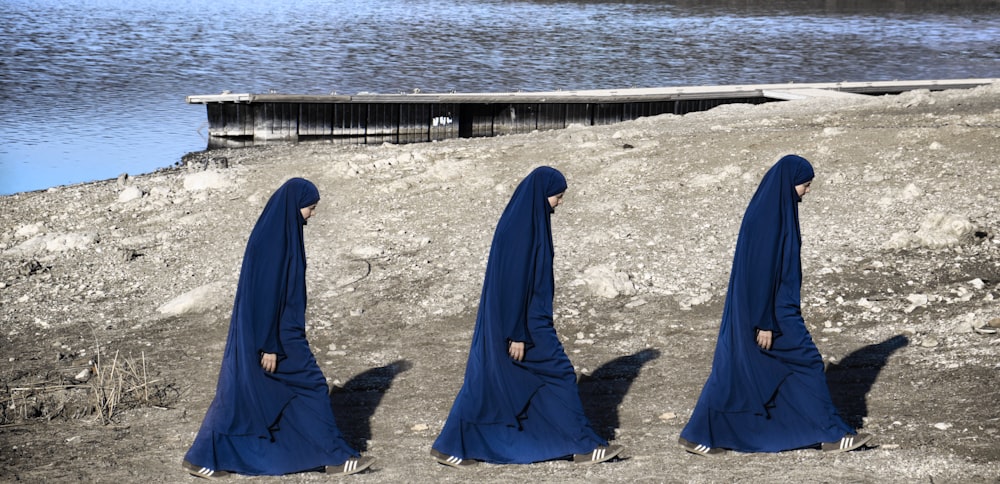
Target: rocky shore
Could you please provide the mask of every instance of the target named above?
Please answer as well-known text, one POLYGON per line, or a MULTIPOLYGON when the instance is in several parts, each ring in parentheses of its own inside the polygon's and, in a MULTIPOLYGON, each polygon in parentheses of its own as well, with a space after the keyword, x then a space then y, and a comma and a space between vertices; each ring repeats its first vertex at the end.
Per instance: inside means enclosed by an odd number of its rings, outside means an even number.
MULTIPOLYGON (((0 481, 193 482, 178 466, 213 395, 244 244, 270 193, 291 176, 314 180, 324 197, 306 229, 309 338, 331 386, 335 414, 350 442, 379 459, 372 472, 350 477, 351 482, 721 482, 997 482, 1000 477, 1000 301, 1000 84, 967 90, 904 93, 896 96, 721 106, 711 111, 513 136, 405 145, 357 146, 308 143, 195 153, 177 169, 0 198, 0 481), (581 397, 598 431, 626 447, 624 460, 586 468, 559 461, 526 466, 481 466, 465 474, 436 464, 427 455, 461 381, 493 227, 519 179, 541 163, 564 171, 571 187, 554 219, 557 330, 581 376, 581 397), (834 399, 848 421, 876 435, 871 449, 832 456, 813 450, 706 458, 685 454, 675 445, 709 370, 741 215, 765 169, 787 152, 812 160, 818 177, 800 209, 803 238, 803 314, 826 361, 834 399)), ((324 474, 302 474, 294 482, 326 482, 324 474)))

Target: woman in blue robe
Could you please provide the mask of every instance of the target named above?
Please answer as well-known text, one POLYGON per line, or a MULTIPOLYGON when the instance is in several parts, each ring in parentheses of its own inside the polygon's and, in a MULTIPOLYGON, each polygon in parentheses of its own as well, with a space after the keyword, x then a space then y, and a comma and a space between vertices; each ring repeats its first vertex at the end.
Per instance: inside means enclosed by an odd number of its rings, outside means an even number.
POLYGON ((447 420, 430 453, 439 463, 461 468, 482 461, 499 464, 528 463, 571 457, 577 463, 596 463, 614 458, 621 450, 620 446, 611 446, 594 431, 585 415, 579 395, 573 365, 567 357, 553 325, 553 305, 554 287, 551 215, 560 203, 567 186, 564 176, 552 167, 538 167, 519 184, 497 224, 491 247, 463 385, 455 400, 447 420))
POLYGON ((765 174, 744 215, 737 242, 712 368, 689 422, 681 433, 680 444, 688 452, 705 455, 720 453, 726 449, 744 452, 774 452, 816 446, 828 451, 849 451, 864 445, 872 437, 867 434, 856 434, 837 413, 828 390, 822 358, 805 325, 800 310, 801 266, 800 254, 801 240, 797 205, 808 190, 815 173, 809 162, 802 157, 789 155, 782 158, 765 174))
POLYGON ((313 214, 320 197, 314 184, 305 179, 293 178, 284 183, 269 199, 251 234, 245 251, 215 396, 196 437, 183 462, 184 469, 197 477, 216 478, 232 473, 251 475, 279 475, 307 471, 350 474, 367 469, 375 459, 361 456, 346 443, 334 420, 326 381, 309 347, 305 331, 306 291, 305 276, 306 262, 302 228, 313 214))

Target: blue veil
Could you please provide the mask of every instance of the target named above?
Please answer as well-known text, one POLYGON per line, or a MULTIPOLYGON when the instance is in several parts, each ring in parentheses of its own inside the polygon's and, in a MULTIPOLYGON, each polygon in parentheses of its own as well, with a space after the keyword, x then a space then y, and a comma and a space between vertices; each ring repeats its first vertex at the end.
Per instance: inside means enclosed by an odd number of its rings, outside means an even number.
POLYGON ((749 412, 764 415, 778 388, 792 371, 772 354, 759 348, 756 343, 757 329, 772 331, 775 339, 781 339, 782 320, 801 321, 799 289, 801 282, 800 246, 801 242, 798 214, 798 203, 801 199, 795 191, 795 186, 814 179, 814 170, 808 161, 796 155, 789 155, 782 158, 765 174, 744 215, 737 242, 711 374, 702 395, 708 407, 717 412, 749 412))
POLYGON ((219 433, 230 435, 255 435, 269 438, 271 428, 294 395, 288 387, 263 370, 260 364, 261 353, 276 353, 280 362, 285 356, 278 337, 279 323, 283 317, 304 321, 305 292, 291 290, 290 277, 301 277, 305 270, 306 260, 303 239, 303 226, 306 222, 299 210, 319 202, 320 196, 315 184, 301 178, 292 178, 283 184, 270 198, 251 232, 244 255, 215 397, 202 424, 219 433), (303 314, 284 314, 290 297, 304 299, 290 304, 303 314))
POLYGON ((464 384, 455 403, 463 421, 481 424, 503 423, 512 426, 518 426, 517 417, 522 414, 532 396, 544 384, 540 377, 508 356, 508 342, 524 342, 527 350, 533 346, 528 329, 528 320, 542 319, 552 321, 552 301, 554 292, 553 261, 554 254, 551 231, 551 214, 553 210, 547 199, 568 189, 566 179, 557 169, 543 166, 535 169, 519 184, 498 222, 491 245, 473 337, 467 363, 464 384))

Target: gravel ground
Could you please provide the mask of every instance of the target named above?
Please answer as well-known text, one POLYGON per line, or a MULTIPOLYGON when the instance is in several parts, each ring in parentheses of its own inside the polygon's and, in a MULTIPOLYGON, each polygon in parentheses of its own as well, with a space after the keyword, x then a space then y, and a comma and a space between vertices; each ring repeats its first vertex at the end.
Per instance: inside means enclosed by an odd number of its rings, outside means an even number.
MULTIPOLYGON (((193 482, 178 466, 213 395, 243 250, 251 228, 271 192, 292 175, 312 179, 323 193, 318 215, 306 227, 309 341, 331 385, 335 414, 349 441, 379 459, 372 471, 343 479, 359 482, 746 482, 1000 482, 1000 357, 1000 212, 1000 84, 968 90, 907 92, 897 96, 722 106, 707 112, 647 118, 615 125, 410 145, 345 146, 323 143, 280 145, 190 154, 186 166, 144 175, 0 197, 0 481, 193 482), (580 375, 583 402, 598 431, 627 448, 621 461, 580 468, 564 461, 518 466, 483 465, 466 473, 435 464, 427 454, 461 383, 493 227, 518 180, 541 163, 564 171, 571 187, 553 221, 556 256, 556 326, 580 375), (803 238, 803 314, 825 359, 834 399, 847 420, 876 436, 871 449, 831 456, 812 450, 706 458, 683 453, 675 443, 708 374, 740 218, 764 171, 787 152, 812 160, 818 177, 800 209, 803 238)), ((315 473, 281 478, 254 478, 260 482, 322 482, 331 477, 315 473)))

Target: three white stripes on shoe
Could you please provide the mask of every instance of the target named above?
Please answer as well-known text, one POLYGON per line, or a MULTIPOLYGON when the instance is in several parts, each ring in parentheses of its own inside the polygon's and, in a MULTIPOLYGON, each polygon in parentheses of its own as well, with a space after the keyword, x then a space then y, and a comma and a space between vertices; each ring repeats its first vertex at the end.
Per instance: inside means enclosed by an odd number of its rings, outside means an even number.
POLYGON ((853 446, 854 436, 844 436, 840 441, 840 449, 843 450, 851 448, 853 446))
POLYGON ((591 461, 599 461, 603 460, 606 450, 606 448, 600 447, 597 448, 596 447, 592 453, 591 461))
POLYGON ((215 472, 215 470, 205 467, 203 467, 197 471, 198 474, 207 478, 212 476, 215 472))
POLYGON ((348 459, 345 463, 343 472, 346 474, 354 471, 357 467, 359 460, 357 459, 348 459))
POLYGON ((449 464, 455 465, 459 465, 462 463, 463 459, 455 457, 456 456, 450 456, 446 459, 449 464))
POLYGON ((699 445, 695 446, 694 450, 700 453, 708 453, 711 449, 712 448, 701 444, 697 444, 699 445))

